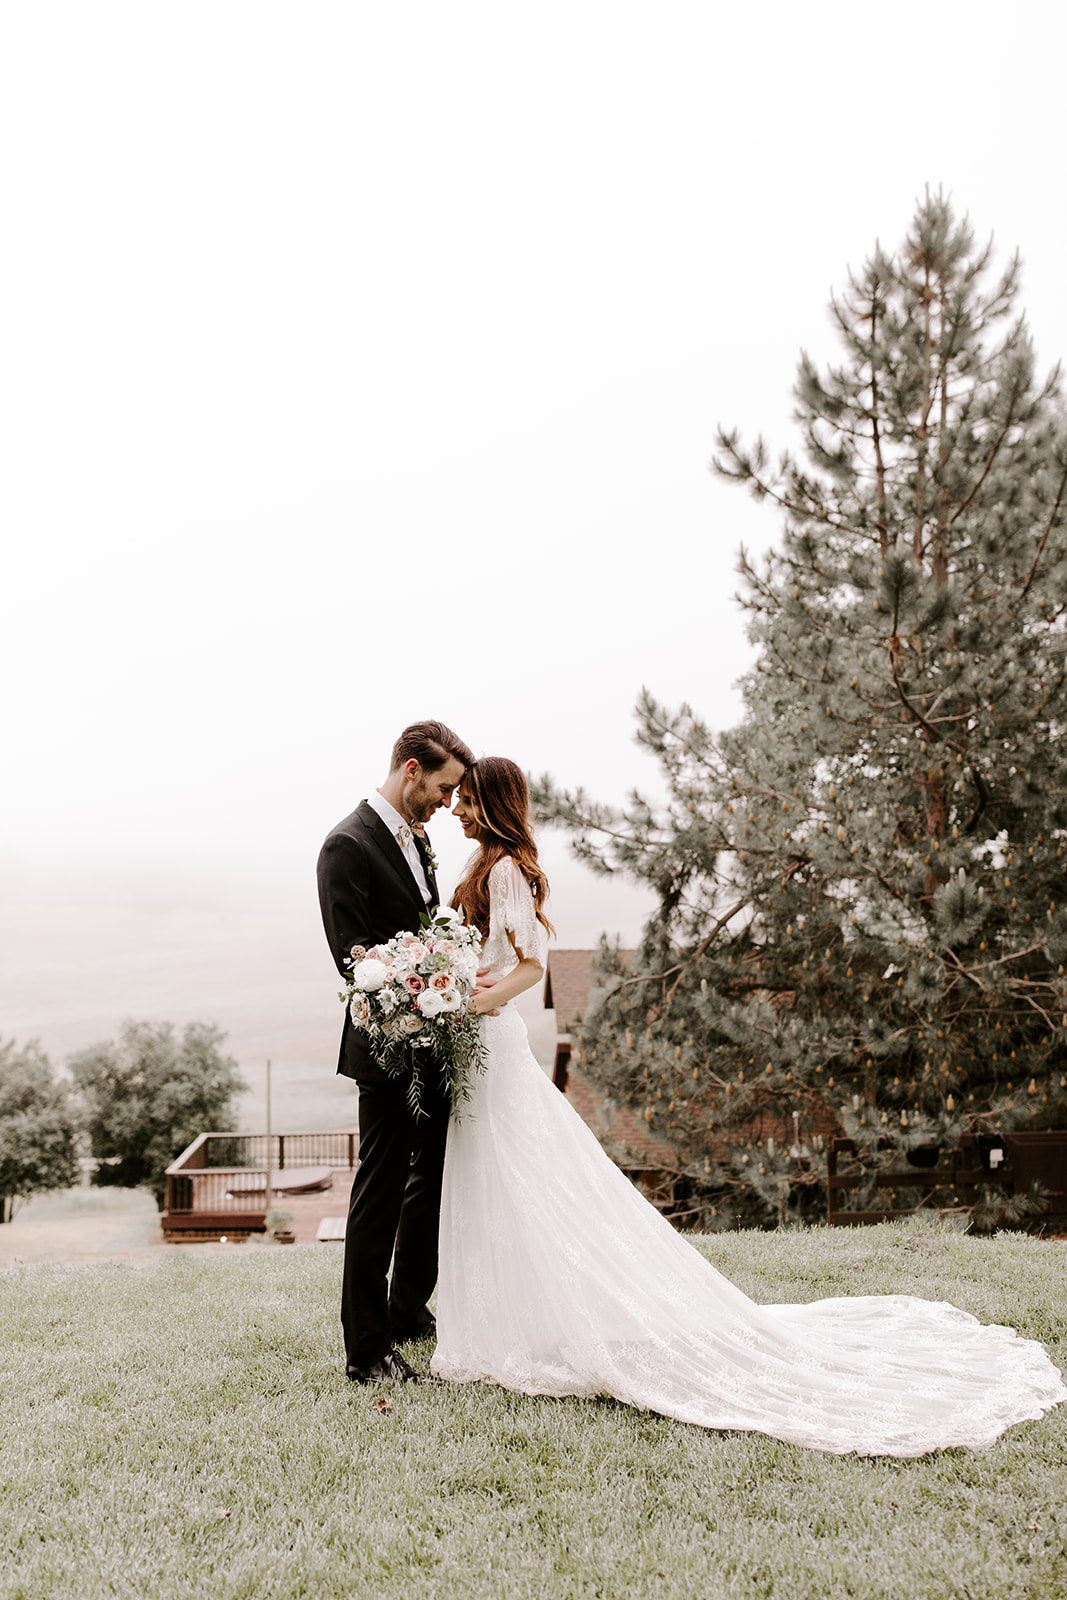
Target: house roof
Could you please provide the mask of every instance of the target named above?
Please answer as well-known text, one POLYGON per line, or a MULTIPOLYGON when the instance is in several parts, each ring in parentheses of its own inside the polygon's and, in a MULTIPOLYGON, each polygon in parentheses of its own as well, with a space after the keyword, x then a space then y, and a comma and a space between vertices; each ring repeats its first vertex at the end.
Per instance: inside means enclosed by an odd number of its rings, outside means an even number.
MULTIPOLYGON (((573 950, 560 949, 549 952, 543 1006, 556 1011, 558 1028, 565 1030, 570 1022, 585 1011, 591 987, 591 967, 594 959, 600 952, 596 949, 583 949, 573 950)), ((628 965, 632 962, 634 951, 619 952, 628 965)))

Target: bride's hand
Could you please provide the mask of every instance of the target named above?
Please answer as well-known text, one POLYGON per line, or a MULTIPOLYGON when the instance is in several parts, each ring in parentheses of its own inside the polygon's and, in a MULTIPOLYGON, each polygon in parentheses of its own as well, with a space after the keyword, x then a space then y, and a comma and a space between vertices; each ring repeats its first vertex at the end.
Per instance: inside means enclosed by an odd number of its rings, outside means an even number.
POLYGON ((475 990, 469 1002, 469 1009, 479 1015, 499 1016, 500 1012, 499 1008, 494 1005, 493 998, 490 990, 484 989, 475 990))
POLYGON ((500 1014, 499 1007, 494 1004, 492 993, 495 985, 487 984, 484 980, 490 968, 478 969, 476 976, 475 988, 469 1003, 471 1010, 480 1015, 487 1015, 496 1016, 500 1014))

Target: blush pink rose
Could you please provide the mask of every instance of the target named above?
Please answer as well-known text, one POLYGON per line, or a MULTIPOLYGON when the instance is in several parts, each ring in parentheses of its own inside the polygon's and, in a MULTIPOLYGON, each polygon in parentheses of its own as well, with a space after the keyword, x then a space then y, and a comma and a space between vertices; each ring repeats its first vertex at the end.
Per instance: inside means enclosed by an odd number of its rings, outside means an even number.
POLYGON ((403 980, 405 986, 411 994, 416 995, 420 993, 425 987, 425 983, 422 977, 416 973, 410 973, 405 976, 403 980))

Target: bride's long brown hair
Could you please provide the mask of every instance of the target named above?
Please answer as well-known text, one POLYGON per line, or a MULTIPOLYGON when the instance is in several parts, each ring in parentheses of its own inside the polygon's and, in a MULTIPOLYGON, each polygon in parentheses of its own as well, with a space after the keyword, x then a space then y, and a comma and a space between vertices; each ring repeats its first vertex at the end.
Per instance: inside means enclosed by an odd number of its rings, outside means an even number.
POLYGON ((489 874, 495 864, 504 857, 512 857, 532 892, 537 919, 551 934, 555 931, 543 911, 548 892, 548 881, 539 864, 536 844, 531 833, 528 817, 528 789, 523 769, 506 757, 483 757, 467 769, 463 782, 468 791, 470 807, 481 832, 478 852, 450 902, 487 937, 489 929, 489 874))

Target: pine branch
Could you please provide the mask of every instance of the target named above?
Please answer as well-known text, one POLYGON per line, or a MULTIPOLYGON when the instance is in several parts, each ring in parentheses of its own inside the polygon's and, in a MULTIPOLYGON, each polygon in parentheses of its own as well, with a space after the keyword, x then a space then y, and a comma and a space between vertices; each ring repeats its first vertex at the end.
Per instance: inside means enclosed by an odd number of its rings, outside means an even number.
POLYGON ((1025 582, 1019 596, 1020 601, 1024 599, 1030 588, 1037 571, 1040 560, 1047 540, 1060 508, 1065 487, 1067 487, 1067 465, 1065 465, 1056 494, 1052 510, 1041 536, 1036 554, 1025 582))
MULTIPOLYGON (((744 908, 747 902, 739 901, 717 921, 708 934, 685 962, 679 963, 660 973, 639 974, 623 981, 612 990, 612 995, 616 994, 622 989, 633 985, 664 980, 677 973, 682 973, 696 960, 704 954, 718 932, 744 908)), ((671 991, 677 988, 677 981, 671 991)))
POLYGON ((994 461, 1014 421, 1015 406, 1018 396, 1018 384, 1013 387, 1010 397, 1008 413, 1002 430, 990 451, 982 472, 970 491, 951 518, 948 524, 950 528, 968 508, 983 485, 992 467, 994 461))
POLYGON ((950 739, 933 726, 919 709, 908 697, 902 685, 896 663, 896 657, 900 647, 896 634, 896 618, 894 618, 894 634, 885 646, 889 656, 891 674, 901 704, 907 709, 914 719, 928 734, 933 741, 944 743, 946 747, 960 754, 966 754, 966 748, 950 739))
POLYGON ((978 792, 979 802, 964 825, 962 832, 966 835, 972 833, 988 805, 990 798, 989 792, 978 768, 972 764, 969 768, 970 773, 978 792))

